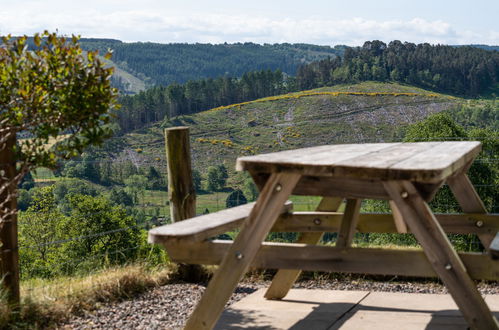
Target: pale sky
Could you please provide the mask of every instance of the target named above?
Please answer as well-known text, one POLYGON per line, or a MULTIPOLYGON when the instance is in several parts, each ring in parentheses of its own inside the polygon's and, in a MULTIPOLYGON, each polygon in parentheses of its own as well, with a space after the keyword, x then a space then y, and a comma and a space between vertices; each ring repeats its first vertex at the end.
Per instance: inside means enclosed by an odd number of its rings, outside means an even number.
POLYGON ((308 43, 324 45, 362 45, 363 41, 378 39, 387 42, 394 40, 448 44, 479 44, 499 45, 499 0, 372 0, 299 0, 245 0, 208 0, 204 1, 184 0, 87 0, 83 1, 61 0, 0 0, 0 34, 29 35, 46 29, 68 35, 79 34, 84 37, 112 38, 130 42, 136 41, 204 43, 243 42, 268 43, 308 43))

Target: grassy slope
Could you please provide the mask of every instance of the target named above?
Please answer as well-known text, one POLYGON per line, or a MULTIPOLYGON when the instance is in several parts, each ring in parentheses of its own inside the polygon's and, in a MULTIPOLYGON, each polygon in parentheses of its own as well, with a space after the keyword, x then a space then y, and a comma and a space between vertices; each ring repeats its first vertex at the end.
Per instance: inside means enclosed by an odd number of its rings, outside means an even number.
MULTIPOLYGON (((355 85, 342 85, 317 89, 307 93, 301 92, 263 99, 244 104, 214 109, 181 118, 167 124, 166 126, 186 125, 191 127, 191 147, 193 155, 193 166, 203 172, 209 166, 224 162, 231 171, 235 160, 238 156, 254 153, 263 153, 295 148, 335 143, 379 142, 400 139, 400 127, 422 119, 432 113, 447 109, 460 100, 446 95, 433 93, 413 87, 384 83, 366 82, 355 85), (352 95, 351 92, 368 93, 387 93, 374 95, 370 94, 352 95), (341 92, 333 95, 329 92, 341 92)), ((128 134, 119 141, 129 150, 143 149, 137 157, 164 165, 164 143, 161 125, 158 123, 150 127, 128 134)))
POLYGON ((133 94, 135 94, 146 89, 146 85, 145 81, 139 78, 125 70, 121 68, 115 63, 111 60, 106 59, 100 55, 100 59, 110 66, 114 67, 114 76, 121 78, 123 82, 127 84, 128 88, 122 92, 133 94))

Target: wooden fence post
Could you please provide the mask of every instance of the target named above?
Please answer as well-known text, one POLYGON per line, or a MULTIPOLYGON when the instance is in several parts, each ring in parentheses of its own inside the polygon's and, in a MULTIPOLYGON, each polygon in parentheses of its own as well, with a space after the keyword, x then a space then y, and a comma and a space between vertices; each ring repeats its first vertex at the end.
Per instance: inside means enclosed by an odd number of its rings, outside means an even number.
MULTIPOLYGON (((189 131, 189 127, 174 127, 165 130, 167 164, 168 174, 168 193, 170 205, 171 222, 176 222, 191 218, 196 216, 196 197, 192 174, 190 148, 189 131)), ((178 276, 183 280, 187 282, 195 283, 206 280, 207 274, 200 265, 178 264, 178 276)))
POLYGON ((192 177, 190 150, 189 131, 189 127, 175 127, 165 129, 167 166, 168 170, 168 193, 170 204, 170 212, 172 222, 176 222, 196 216, 196 199, 195 190, 192 177))
POLYGON ((17 140, 14 133, 3 146, 0 146, 0 203, 5 203, 0 209, 0 273, 3 289, 6 290, 8 302, 12 305, 18 305, 20 298, 19 275, 19 260, 18 243, 17 220, 17 200, 16 195, 17 191, 16 172, 16 164, 14 152, 14 147, 17 140))

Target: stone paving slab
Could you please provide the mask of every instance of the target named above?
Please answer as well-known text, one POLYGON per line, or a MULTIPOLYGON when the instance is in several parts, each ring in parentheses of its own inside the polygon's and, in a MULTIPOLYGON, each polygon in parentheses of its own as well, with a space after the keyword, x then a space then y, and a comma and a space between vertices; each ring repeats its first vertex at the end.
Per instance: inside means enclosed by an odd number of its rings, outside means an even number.
POLYGON ((286 297, 287 298, 280 301, 276 300, 267 300, 263 297, 266 289, 260 289, 234 304, 230 308, 224 311, 215 329, 305 329, 309 330, 316 329, 327 329, 339 318, 347 312, 368 295, 369 291, 348 291, 292 289, 286 297))
MULTIPOLYGON (((328 329, 357 330, 368 329, 381 330, 418 329, 434 330, 467 329, 467 325, 450 295, 353 291, 292 289, 283 301, 270 301, 263 298, 266 289, 261 289, 236 303, 224 312, 217 324, 216 329, 274 329, 313 330, 328 329)), ((484 298, 499 319, 499 295, 489 295, 484 298)))

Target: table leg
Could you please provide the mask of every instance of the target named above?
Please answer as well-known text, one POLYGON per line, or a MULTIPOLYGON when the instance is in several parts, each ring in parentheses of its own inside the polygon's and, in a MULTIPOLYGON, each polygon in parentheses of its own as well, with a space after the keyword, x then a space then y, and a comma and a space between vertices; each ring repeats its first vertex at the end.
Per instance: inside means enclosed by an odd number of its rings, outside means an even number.
MULTIPOLYGON (((265 299, 281 299, 285 297, 301 273, 301 270, 287 269, 281 269, 276 273, 270 286, 265 293, 265 299)), ((315 211, 329 211, 334 212, 338 210, 344 198, 334 197, 324 197, 320 202, 315 211)), ((309 233, 301 233, 296 243, 305 244, 310 244, 315 245, 319 243, 323 235, 321 232, 311 232, 309 233)))
POLYGON ((437 274, 445 284, 469 325, 474 329, 499 329, 499 325, 468 274, 466 269, 441 227, 428 206, 412 183, 407 181, 390 181, 384 183, 385 189, 396 204, 409 228, 421 245, 428 259, 437 274))
POLYGON ((199 303, 187 323, 185 329, 196 330, 213 328, 232 293, 258 251, 263 241, 276 220, 282 207, 300 178, 300 174, 284 173, 271 174, 266 184, 249 216, 245 221, 240 232, 210 282, 199 303))
MULTIPOLYGON (((476 191, 473 185, 465 173, 461 173, 457 175, 448 179, 447 182, 458 202, 462 209, 466 213, 488 213, 480 197, 476 191)), ((491 243, 494 238, 496 233, 479 234, 478 236, 483 246, 488 250, 491 243)))
POLYGON ((362 199, 347 199, 347 203, 338 234, 336 245, 337 248, 346 248, 350 246, 354 236, 359 216, 362 199))
POLYGON ((392 213, 395 225, 396 228, 398 233, 406 233, 408 232, 406 223, 405 222, 400 212, 395 203, 391 200, 390 199, 389 203, 392 213))

